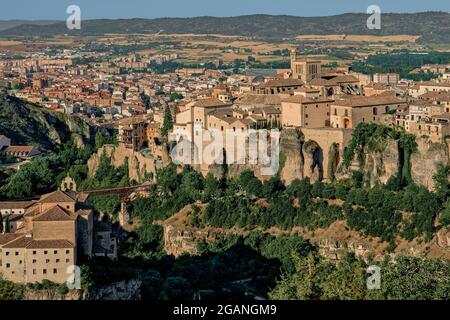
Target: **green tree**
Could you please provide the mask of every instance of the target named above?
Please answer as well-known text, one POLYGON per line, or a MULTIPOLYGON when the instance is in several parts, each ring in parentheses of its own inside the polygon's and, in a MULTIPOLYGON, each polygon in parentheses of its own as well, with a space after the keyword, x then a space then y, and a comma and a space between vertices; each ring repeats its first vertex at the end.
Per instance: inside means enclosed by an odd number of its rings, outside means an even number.
POLYGON ((164 114, 163 125, 161 129, 161 135, 165 137, 167 137, 167 136, 169 132, 173 127, 173 119, 171 111, 169 107, 166 107, 164 114))

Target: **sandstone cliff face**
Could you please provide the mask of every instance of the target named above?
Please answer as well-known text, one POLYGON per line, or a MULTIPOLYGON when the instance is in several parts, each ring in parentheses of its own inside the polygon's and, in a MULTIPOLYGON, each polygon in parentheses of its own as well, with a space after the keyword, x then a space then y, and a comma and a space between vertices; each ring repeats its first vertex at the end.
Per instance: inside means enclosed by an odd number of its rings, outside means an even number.
POLYGON ((424 186, 431 190, 434 188, 434 184, 433 177, 436 173, 440 165, 449 165, 449 148, 448 144, 438 144, 440 145, 433 144, 423 139, 417 139, 418 148, 416 153, 411 156, 411 174, 413 179, 416 183, 424 186))
POLYGON ((366 146, 364 153, 365 158, 363 170, 362 171, 368 176, 371 187, 378 183, 385 184, 389 179, 391 177, 398 174, 400 166, 399 159, 399 154, 398 143, 392 140, 387 142, 387 144, 384 150, 380 152, 376 151, 371 153, 366 146))
POLYGON ((108 285, 98 286, 93 288, 88 292, 81 290, 71 290, 65 294, 58 294, 55 289, 34 290, 27 288, 24 293, 24 299, 27 300, 141 300, 140 288, 142 283, 141 279, 133 279, 116 282, 108 285))
POLYGON ((107 156, 111 158, 111 163, 114 167, 118 167, 124 164, 125 160, 128 159, 129 178, 138 182, 142 181, 146 173, 153 173, 153 176, 156 176, 156 170, 157 164, 152 156, 147 157, 139 152, 135 152, 131 149, 127 149, 122 145, 117 146, 111 145, 105 145, 99 149, 97 153, 92 155, 92 157, 88 160, 88 164, 89 175, 93 175, 98 168, 101 156, 104 151, 107 156))
POLYGON ((84 296, 82 290, 71 290, 66 294, 62 295, 57 293, 55 289, 37 290, 32 290, 27 288, 24 293, 24 300, 83 300, 84 296))
POLYGON ((94 288, 87 294, 84 297, 85 300, 141 300, 140 288, 142 283, 142 281, 138 279, 130 279, 132 280, 118 282, 108 285, 94 288))
MULTIPOLYGON (((275 236, 298 234, 318 246, 320 253, 330 261, 340 260, 346 253, 350 252, 367 261, 372 260, 381 261, 387 256, 393 257, 398 256, 407 256, 450 259, 450 230, 446 228, 440 228, 429 242, 417 241, 418 240, 408 241, 399 238, 394 252, 388 253, 389 243, 383 241, 377 237, 368 237, 358 231, 350 229, 345 221, 337 220, 326 228, 319 228, 312 230, 300 227, 295 227, 291 230, 281 230, 277 227, 273 227, 264 231, 275 236)), ((190 225, 190 214, 192 207, 188 205, 173 216, 159 223, 164 227, 164 251, 169 255, 179 256, 183 254, 194 255, 198 253, 197 244, 202 241, 212 242, 221 235, 236 234, 246 236, 249 231, 234 227, 230 229, 214 228, 210 226, 194 227, 190 225)), ((204 212, 206 204, 195 204, 200 208, 200 212, 204 212)))
POLYGON ((296 179, 304 179, 304 159, 302 151, 302 145, 301 134, 298 130, 294 129, 286 129, 282 130, 280 140, 280 150, 281 156, 284 161, 280 174, 281 179, 287 182, 290 182, 296 179))

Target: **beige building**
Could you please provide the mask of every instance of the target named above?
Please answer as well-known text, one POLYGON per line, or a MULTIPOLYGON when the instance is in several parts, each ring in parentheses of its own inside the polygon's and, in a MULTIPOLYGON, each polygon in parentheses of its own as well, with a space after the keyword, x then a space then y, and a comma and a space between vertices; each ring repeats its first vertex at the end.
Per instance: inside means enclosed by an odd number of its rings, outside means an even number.
POLYGON ((450 137, 450 113, 445 113, 447 114, 438 115, 416 121, 409 121, 405 127, 406 131, 413 134, 417 137, 427 138, 434 143, 441 143, 445 142, 446 137, 450 137))
POLYGON ((383 115, 406 105, 406 101, 398 98, 393 95, 383 95, 379 96, 364 97, 360 96, 353 96, 346 98, 337 100, 331 104, 330 111, 330 120, 332 128, 355 128, 358 124, 363 122, 372 123, 383 123, 383 115))
POLYGON ((308 98, 300 95, 296 95, 283 100, 281 106, 281 121, 283 127, 294 127, 317 128, 330 127, 330 106, 333 102, 333 100, 325 98, 308 98))
POLYGON ((291 74, 293 79, 298 79, 304 82, 308 82, 315 78, 319 78, 321 73, 321 61, 306 58, 298 59, 297 55, 295 50, 291 50, 291 74))
POLYGON ((126 148, 133 149, 134 151, 138 151, 148 146, 147 133, 147 129, 148 121, 131 117, 133 118, 129 118, 121 120, 118 126, 118 139, 119 143, 124 144, 126 148))
MULTIPOLYGON (((25 283, 40 282, 45 279, 58 283, 65 283, 69 278, 77 261, 77 253, 81 252, 87 256, 104 255, 115 258, 116 252, 115 238, 109 232, 109 241, 106 248, 103 242, 95 241, 97 234, 92 210, 85 207, 78 199, 79 195, 75 192, 70 190, 63 191, 59 190, 42 196, 39 200, 32 202, 4 202, 0 202, 0 206, 4 208, 8 207, 10 211, 18 210, 15 214, 3 216, 3 221, 9 221, 12 216, 17 223, 16 228, 8 230, 3 227, 3 232, 0 236, 0 271, 3 278, 16 283, 25 283)), ((99 232, 105 232, 103 227, 99 232)), ((2 211, 2 215, 6 212, 2 211)))
POLYGON ((269 95, 287 93, 285 94, 290 94, 291 91, 299 88, 304 85, 304 81, 299 79, 278 79, 274 80, 270 80, 261 84, 257 85, 255 88, 255 94, 265 94, 269 95))
POLYGON ((374 83, 391 84, 396 84, 399 82, 400 78, 398 73, 377 73, 373 75, 373 81, 374 83))

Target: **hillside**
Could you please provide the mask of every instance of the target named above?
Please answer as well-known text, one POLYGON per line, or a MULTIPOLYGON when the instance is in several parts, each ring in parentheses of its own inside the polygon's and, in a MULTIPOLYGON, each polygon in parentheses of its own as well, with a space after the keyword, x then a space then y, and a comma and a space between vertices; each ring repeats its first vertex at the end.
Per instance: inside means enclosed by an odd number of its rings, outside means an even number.
POLYGON ((51 36, 65 34, 100 35, 107 33, 117 33, 121 34, 136 33, 152 33, 179 34, 183 33, 204 34, 216 34, 250 36, 270 38, 292 37, 302 35, 348 34, 353 35, 392 35, 405 34, 422 36, 419 41, 427 43, 450 43, 450 13, 442 12, 425 12, 410 14, 395 14, 387 13, 382 15, 382 30, 369 30, 366 26, 367 14, 357 13, 349 13, 335 16, 313 17, 304 17, 280 15, 254 15, 231 17, 211 17, 140 19, 100 20, 89 20, 83 21, 82 30, 67 31, 65 22, 60 22, 48 25, 40 25, 24 24, 1 31, 0 36, 51 36))
POLYGON ((85 122, 81 119, 56 112, 51 112, 45 109, 10 96, 0 95, 0 133, 9 137, 14 144, 24 145, 26 144, 33 145, 42 150, 53 150, 59 144, 67 141, 73 138, 77 139, 77 143, 84 142, 92 137, 92 128, 85 122))

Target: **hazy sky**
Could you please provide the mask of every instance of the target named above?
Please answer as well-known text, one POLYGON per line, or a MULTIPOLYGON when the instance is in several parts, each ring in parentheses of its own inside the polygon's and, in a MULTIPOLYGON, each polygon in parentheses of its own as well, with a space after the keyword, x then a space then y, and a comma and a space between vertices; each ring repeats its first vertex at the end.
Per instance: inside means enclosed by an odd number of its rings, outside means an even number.
POLYGON ((65 20, 67 16, 66 11, 67 6, 73 4, 80 5, 82 12, 82 19, 105 18, 125 18, 188 17, 209 15, 210 16, 231 16, 260 13, 273 14, 284 14, 302 16, 330 15, 348 12, 365 12, 369 5, 375 4, 381 7, 382 12, 450 11, 450 0, 157 0, 15 0, 1 0, 0 9, 0 20, 23 19, 50 19, 65 20))

